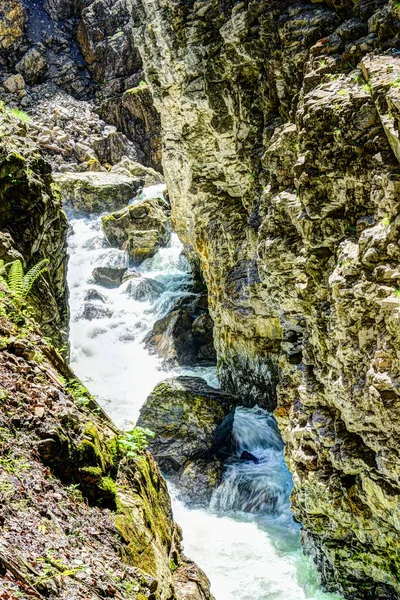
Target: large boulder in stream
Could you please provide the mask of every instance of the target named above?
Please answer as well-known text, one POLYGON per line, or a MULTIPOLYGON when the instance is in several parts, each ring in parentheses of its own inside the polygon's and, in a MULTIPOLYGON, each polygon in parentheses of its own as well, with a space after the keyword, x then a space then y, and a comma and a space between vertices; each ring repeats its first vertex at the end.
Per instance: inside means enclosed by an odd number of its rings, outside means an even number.
POLYGON ((98 267, 93 270, 92 274, 94 281, 98 284, 108 288, 114 288, 119 287, 122 283, 124 277, 129 269, 122 267, 98 267))
POLYGON ((133 265, 138 265, 146 259, 154 256, 160 247, 167 245, 170 240, 171 234, 170 214, 169 207, 164 199, 160 198, 138 200, 133 204, 106 216, 102 217, 102 229, 109 244, 114 247, 121 248, 125 243, 133 265))
POLYGON ((144 278, 133 278, 129 283, 126 288, 126 294, 131 298, 137 301, 153 301, 157 299, 165 290, 165 286, 160 282, 156 280, 151 278, 144 278))
POLYGON ((178 484, 182 498, 196 504, 207 504, 214 488, 220 482, 222 474, 222 465, 210 452, 213 445, 215 431, 225 417, 238 402, 236 398, 227 393, 209 386, 203 379, 183 376, 165 380, 156 386, 142 407, 137 425, 151 429, 156 435, 150 442, 149 448, 165 474, 178 484))
POLYGON ((187 366, 201 364, 216 364, 216 355, 213 340, 213 322, 208 311, 207 295, 192 295, 178 300, 167 314, 155 322, 152 331, 145 337, 145 345, 150 353, 158 354, 163 360, 164 365, 169 368, 182 365, 187 366))
POLYGON ((70 206, 82 212, 89 214, 115 210, 124 206, 142 189, 145 183, 145 179, 140 176, 130 176, 123 174, 112 172, 89 172, 69 172, 61 174, 54 174, 55 181, 55 185, 61 196, 63 204, 70 206))

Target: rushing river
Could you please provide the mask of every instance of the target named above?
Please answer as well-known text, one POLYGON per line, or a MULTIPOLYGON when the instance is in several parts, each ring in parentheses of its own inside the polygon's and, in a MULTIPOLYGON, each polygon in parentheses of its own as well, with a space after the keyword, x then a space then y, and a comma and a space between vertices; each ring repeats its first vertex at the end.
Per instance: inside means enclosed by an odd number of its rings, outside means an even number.
MULTIPOLYGON (((237 457, 227 461, 224 480, 214 493, 208 510, 189 509, 176 498, 176 489, 170 487, 175 517, 183 528, 185 552, 205 570, 211 581, 212 591, 217 600, 333 600, 341 597, 322 592, 315 568, 301 551, 299 528, 294 522, 290 512, 289 497, 292 485, 291 478, 283 459, 282 443, 273 417, 261 409, 238 408, 235 413, 234 432, 237 457), (258 464, 238 459, 243 450, 251 451, 259 460, 258 464)), ((69 278, 71 313, 72 366, 114 421, 123 428, 136 421, 141 407, 147 396, 158 382, 169 376, 180 374, 201 376, 211 385, 217 386, 215 370, 211 368, 177 369, 167 372, 162 370, 160 360, 146 351, 141 342, 156 320, 166 313, 176 299, 188 293, 191 280, 188 263, 181 254, 182 246, 174 234, 169 247, 161 249, 156 256, 145 261, 138 270, 145 276, 161 281, 166 289, 156 301, 135 301, 130 295, 129 280, 116 289, 106 289, 94 284, 91 274, 94 268, 100 266, 126 266, 126 255, 121 251, 107 247, 97 218, 86 218, 69 214, 72 230, 69 240, 69 278), (106 316, 91 320, 84 318, 85 297, 89 289, 95 289, 105 297, 106 316)), ((148 197, 163 193, 160 185, 144 190, 148 197)))

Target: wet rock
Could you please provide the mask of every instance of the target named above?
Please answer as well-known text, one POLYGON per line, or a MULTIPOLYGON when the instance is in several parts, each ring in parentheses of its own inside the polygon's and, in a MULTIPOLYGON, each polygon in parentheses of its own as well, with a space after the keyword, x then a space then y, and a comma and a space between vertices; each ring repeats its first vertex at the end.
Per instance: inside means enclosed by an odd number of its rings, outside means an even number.
POLYGON ((128 241, 128 247, 133 263, 138 264, 147 257, 153 256, 160 246, 164 246, 170 241, 171 230, 170 219, 163 200, 155 198, 137 201, 121 210, 106 216, 102 217, 102 228, 109 244, 119 248, 128 241))
POLYGON ((209 456, 215 456, 222 459, 225 459, 229 457, 234 453, 234 449, 232 437, 232 433, 234 425, 235 409, 232 409, 229 413, 218 426, 215 431, 213 437, 212 445, 209 452, 209 456))
POLYGON ((145 343, 147 349, 163 358, 164 364, 170 366, 205 364, 214 364, 216 357, 213 342, 213 323, 207 308, 206 297, 199 296, 195 298, 191 297, 178 301, 166 316, 156 321, 151 332, 146 336, 145 343))
POLYGON ((255 464, 259 464, 259 459, 256 457, 251 453, 245 450, 242 453, 240 456, 240 460, 252 461, 255 464))
POLYGON ((228 394, 207 385, 205 381, 199 378, 182 376, 165 380, 156 386, 141 409, 138 421, 139 426, 148 428, 155 432, 156 436, 151 442, 149 448, 159 463, 163 471, 167 473, 179 472, 190 459, 200 458, 205 455, 211 447, 215 430, 237 400, 228 394))
POLYGON ((203 379, 192 377, 178 377, 166 380, 157 385, 142 407, 137 425, 151 429, 156 435, 151 441, 149 448, 159 464, 162 471, 172 477, 180 484, 180 478, 183 478, 183 495, 192 501, 203 504, 209 499, 212 489, 220 481, 221 468, 208 459, 215 430, 237 400, 228 394, 207 385, 203 379), (198 477, 202 482, 202 486, 198 485, 198 477), (192 485, 196 479, 196 486, 192 485))
POLYGON ((35 84, 45 73, 47 69, 47 63, 45 55, 36 48, 34 47, 29 50, 16 65, 16 69, 24 78, 27 83, 31 85, 35 84))
POLYGON ((138 266, 145 260, 154 256, 160 248, 160 239, 158 230, 140 231, 130 232, 128 236, 127 249, 131 264, 138 266))
POLYGON ((86 293, 84 299, 86 301, 98 301, 102 303, 106 303, 106 297, 97 290, 93 288, 90 288, 86 293))
POLYGON ((96 319, 104 318, 108 318, 112 316, 112 310, 102 305, 95 302, 85 302, 84 307, 82 313, 82 318, 90 321, 96 319))
POLYGON ((165 286, 160 282, 156 280, 148 278, 143 278, 130 281, 126 289, 126 293, 133 299, 139 301, 153 301, 159 297, 163 292, 165 290, 165 286))
POLYGON ((110 288, 114 288, 118 287, 122 284, 124 276, 127 272, 127 268, 111 267, 98 267, 93 270, 92 275, 96 283, 105 287, 110 288))
POLYGON ((218 460, 211 460, 197 459, 188 462, 183 469, 179 477, 179 497, 182 501, 191 506, 195 506, 208 507, 213 491, 221 482, 224 469, 223 463, 218 460))
POLYGON ((55 178, 56 186, 60 193, 63 202, 67 205, 71 205, 78 210, 90 214, 113 210, 128 203, 138 192, 142 188, 144 183, 143 179, 130 177, 118 174, 107 172, 92 172, 76 173, 69 173, 57 174, 55 178))

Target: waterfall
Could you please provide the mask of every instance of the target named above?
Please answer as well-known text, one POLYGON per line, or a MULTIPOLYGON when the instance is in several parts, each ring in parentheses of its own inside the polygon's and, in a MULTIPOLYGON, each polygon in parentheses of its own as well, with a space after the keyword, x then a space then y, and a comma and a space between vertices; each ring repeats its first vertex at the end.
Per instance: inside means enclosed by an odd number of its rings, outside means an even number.
POLYGON ((263 514, 274 514, 278 515, 288 510, 289 498, 292 487, 291 478, 283 458, 283 445, 273 416, 257 407, 253 409, 243 408, 237 408, 235 412, 233 435, 234 442, 236 449, 236 456, 225 463, 226 470, 224 480, 214 493, 211 502, 211 508, 219 512, 240 511, 263 514), (241 459, 243 451, 249 452, 257 459, 258 463, 241 459))
MULTIPOLYGON (((217 600, 332 600, 340 597, 322 592, 315 569, 301 551, 299 529, 290 512, 289 497, 293 482, 283 459, 283 444, 273 416, 258 407, 251 409, 238 407, 235 412, 233 435, 235 455, 226 462, 223 480, 214 493, 208 510, 189 509, 178 500, 173 486, 169 485, 176 520, 183 527, 185 552, 205 570, 211 581, 213 593, 217 600), (251 453, 258 461, 240 459, 244 451, 251 453)), ((93 268, 101 266, 125 266, 126 257, 123 251, 107 247, 98 218, 87 218, 70 212, 71 233, 69 239, 69 278, 71 313, 72 367, 120 428, 136 421, 141 406, 156 384, 166 377, 180 374, 201 376, 211 385, 217 386, 215 369, 198 367, 163 371, 159 357, 148 355, 142 342, 156 320, 165 314, 177 298, 190 294, 191 277, 188 263, 182 255, 182 247, 176 235, 172 236, 171 243, 141 265, 138 270, 144 275, 162 283, 165 291, 154 301, 136 301, 129 294, 129 280, 116 289, 106 289, 95 284, 92 278, 93 268), (89 320, 84 315, 85 297, 92 288, 103 296, 101 317, 89 320)), ((161 186, 144 189, 144 197, 162 193, 161 186)))

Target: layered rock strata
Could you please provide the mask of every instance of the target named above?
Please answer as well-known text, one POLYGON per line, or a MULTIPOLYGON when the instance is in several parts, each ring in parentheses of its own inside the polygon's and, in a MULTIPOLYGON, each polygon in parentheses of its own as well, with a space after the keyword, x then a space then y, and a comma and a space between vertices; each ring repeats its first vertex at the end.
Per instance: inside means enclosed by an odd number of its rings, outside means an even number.
POLYGON ((400 12, 395 1, 293 2, 185 2, 132 0, 138 43, 163 130, 163 162, 171 200, 173 223, 195 268, 201 269, 208 287, 221 384, 253 403, 274 409, 286 444, 286 459, 294 478, 293 512, 304 527, 304 540, 319 564, 325 586, 358 600, 400 598, 399 561, 399 383, 399 198, 400 194, 399 147, 400 61, 397 49, 400 12))

